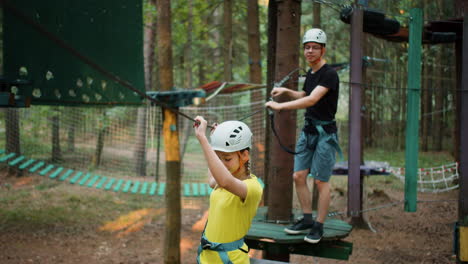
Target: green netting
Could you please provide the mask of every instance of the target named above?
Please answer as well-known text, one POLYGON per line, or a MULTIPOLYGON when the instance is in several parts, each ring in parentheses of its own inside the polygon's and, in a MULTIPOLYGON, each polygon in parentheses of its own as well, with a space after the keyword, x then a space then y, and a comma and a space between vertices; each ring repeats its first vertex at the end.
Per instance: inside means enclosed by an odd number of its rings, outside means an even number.
MULTIPOLYGON (((50 105, 117 104, 138 104, 142 101, 140 96, 107 77, 52 40, 20 17, 23 14, 74 49, 107 71, 130 83, 140 91, 144 91, 142 27, 142 0, 105 0, 95 1, 91 0, 73 1, 49 0, 44 1, 26 0, 16 0, 4 8, 4 46, 5 78, 10 79, 22 78, 32 80, 33 84, 29 92, 32 92, 32 104, 50 105), (21 12, 19 16, 14 10, 21 12)), ((14 87, 10 90, 19 95, 27 95, 26 87, 14 87)))

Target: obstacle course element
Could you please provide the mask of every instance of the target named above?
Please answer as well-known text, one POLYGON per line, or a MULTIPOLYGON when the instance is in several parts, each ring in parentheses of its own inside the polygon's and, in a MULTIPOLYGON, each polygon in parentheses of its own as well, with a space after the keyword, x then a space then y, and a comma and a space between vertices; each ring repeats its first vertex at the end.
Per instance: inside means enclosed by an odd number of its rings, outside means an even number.
MULTIPOLYGON (((267 207, 260 207, 249 231, 245 238, 246 242, 250 248, 278 252, 287 252, 291 254, 296 254, 343 260, 348 260, 352 252, 352 243, 340 240, 349 235, 352 230, 352 226, 345 222, 337 219, 327 218, 324 224, 324 234, 321 242, 315 244, 311 244, 304 241, 304 234, 300 235, 289 235, 284 232, 285 226, 280 224, 266 222, 267 207)), ((299 216, 299 212, 295 212, 295 215, 299 216)))
MULTIPOLYGON (((127 179, 121 179, 103 176, 89 172, 84 172, 66 168, 52 164, 47 164, 43 161, 33 159, 29 159, 22 155, 18 155, 15 153, 7 153, 3 150, 0 150, 0 163, 5 163, 9 166, 14 166, 21 170, 26 170, 30 173, 36 173, 42 176, 47 176, 51 179, 54 179, 76 185, 91 188, 101 189, 107 191, 154 196, 160 196, 164 195, 166 188, 166 182, 158 182, 142 181, 127 179)), ((190 183, 182 183, 182 194, 186 197, 204 197, 210 195, 213 190, 207 183, 192 182, 190 183)), ((258 179, 263 188, 264 184, 259 177, 258 179)))
POLYGON ((32 81, 21 79, 10 80, 0 75, 0 107, 29 107, 31 102, 32 85, 32 81), (16 95, 20 90, 22 95, 16 95))
POLYGON ((147 93, 151 98, 169 105, 172 107, 182 107, 194 104, 194 98, 204 98, 206 95, 205 91, 201 90, 184 90, 178 89, 180 90, 166 91, 148 91, 147 93))
MULTIPOLYGON (((370 176, 371 175, 389 175, 390 173, 388 164, 384 162, 367 161, 363 163, 365 164, 364 165, 360 165, 360 175, 370 176)), ((348 164, 347 160, 343 162, 339 162, 334 165, 333 171, 333 175, 348 175, 349 171, 348 164)))

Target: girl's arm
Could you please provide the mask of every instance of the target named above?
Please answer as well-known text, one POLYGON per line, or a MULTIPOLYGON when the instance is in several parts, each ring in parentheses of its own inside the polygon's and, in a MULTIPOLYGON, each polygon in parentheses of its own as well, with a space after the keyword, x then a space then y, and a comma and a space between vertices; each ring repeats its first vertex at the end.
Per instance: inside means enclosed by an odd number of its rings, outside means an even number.
POLYGON ((212 174, 210 170, 208 170, 208 183, 211 188, 215 188, 217 184, 217 183, 212 174))
POLYGON ((242 181, 234 177, 228 170, 224 165, 210 145, 206 135, 207 122, 200 115, 195 118, 199 123, 195 125, 195 133, 204 153, 205 158, 208 164, 208 167, 212 175, 218 186, 223 188, 232 193, 238 196, 243 200, 247 197, 247 185, 242 181))

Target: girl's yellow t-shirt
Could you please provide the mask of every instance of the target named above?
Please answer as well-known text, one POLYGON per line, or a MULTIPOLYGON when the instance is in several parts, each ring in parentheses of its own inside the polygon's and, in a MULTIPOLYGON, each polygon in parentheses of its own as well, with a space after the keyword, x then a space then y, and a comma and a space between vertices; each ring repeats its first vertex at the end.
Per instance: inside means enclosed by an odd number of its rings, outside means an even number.
MULTIPOLYGON (((262 196, 263 190, 256 176, 251 175, 251 178, 244 180, 247 186, 247 195, 244 202, 237 196, 222 188, 217 188, 210 194, 210 205, 208 221, 205 231, 205 236, 209 241, 219 243, 225 243, 232 242, 244 237, 250 228, 252 220, 255 215, 262 196)), ((220 258, 218 252, 210 250, 203 250, 200 257, 201 264, 213 264, 222 263, 220 258)), ((232 263, 237 264, 245 264, 250 263, 248 254, 240 250, 228 251, 228 255, 232 263)), ((247 251, 248 246, 244 243, 242 248, 247 251)))

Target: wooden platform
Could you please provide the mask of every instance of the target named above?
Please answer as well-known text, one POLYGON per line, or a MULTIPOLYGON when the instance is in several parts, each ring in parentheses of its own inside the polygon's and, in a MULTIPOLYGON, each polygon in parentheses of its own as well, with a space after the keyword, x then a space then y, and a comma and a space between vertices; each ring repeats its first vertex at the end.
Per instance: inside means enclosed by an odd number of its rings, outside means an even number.
POLYGON ((259 210, 245 239, 250 248, 270 251, 304 255, 344 260, 348 259, 352 252, 352 243, 340 240, 349 235, 352 229, 351 225, 338 219, 328 218, 324 224, 324 235, 322 239, 319 243, 315 244, 308 243, 304 241, 304 234, 298 235, 289 235, 284 232, 286 225, 271 223, 267 223, 265 219, 267 208, 262 206, 259 210))

